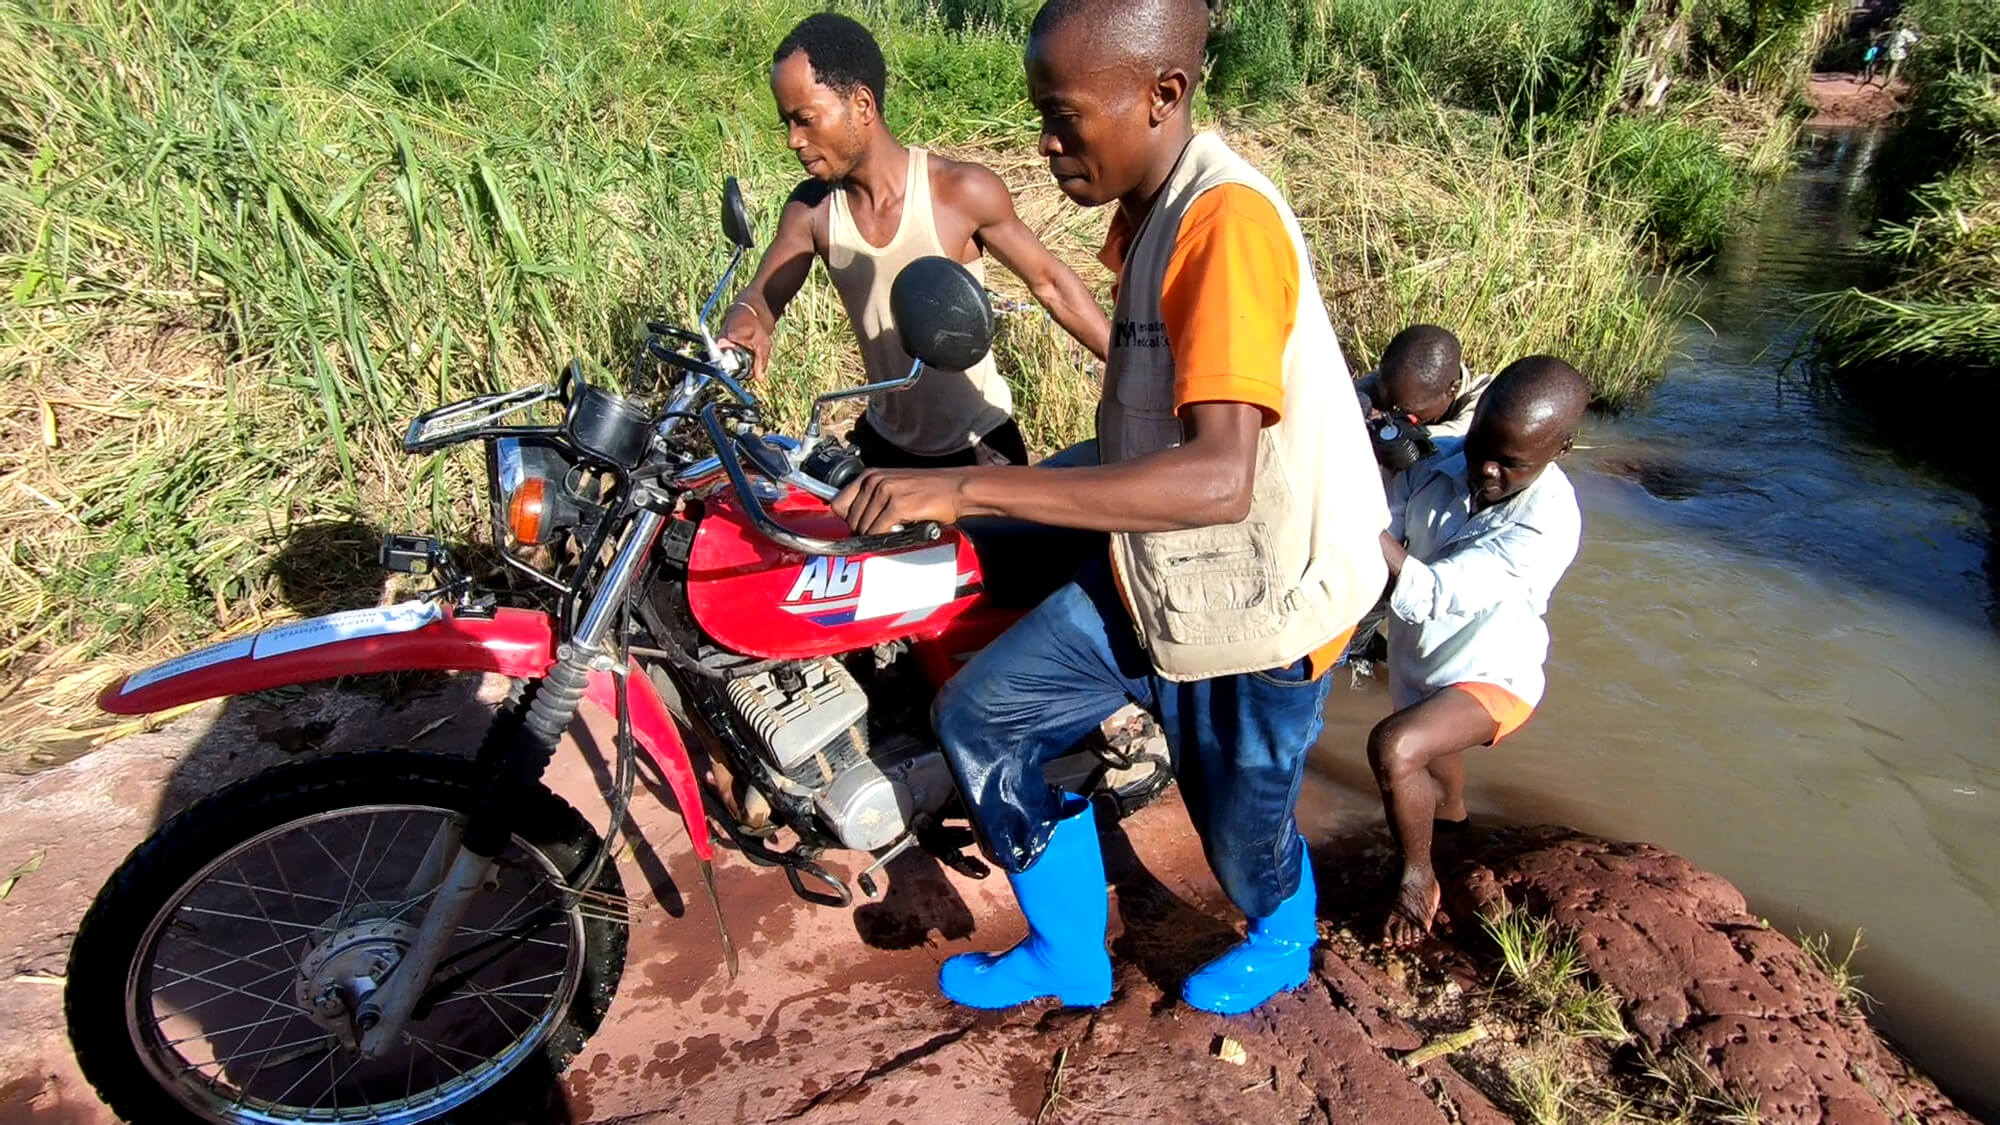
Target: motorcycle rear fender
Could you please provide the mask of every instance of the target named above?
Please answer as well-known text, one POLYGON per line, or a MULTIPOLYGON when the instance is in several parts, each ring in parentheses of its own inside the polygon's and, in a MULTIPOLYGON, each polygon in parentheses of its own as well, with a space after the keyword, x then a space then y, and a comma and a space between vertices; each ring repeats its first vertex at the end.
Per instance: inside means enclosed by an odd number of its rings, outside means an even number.
MULTIPOLYGON (((306 620, 211 645, 122 678, 105 689, 97 700, 101 709, 118 714, 143 714, 204 700, 353 675, 419 670, 492 672, 519 679, 543 676, 555 662, 555 627, 547 613, 502 607, 489 618, 461 616, 436 603, 409 602, 377 609, 354 610, 306 620)), ((673 791, 696 855, 704 861, 713 858, 699 784, 675 720, 645 674, 626 678, 633 736, 673 791)), ((585 700, 609 712, 616 711, 616 684, 610 672, 591 674, 585 700)))

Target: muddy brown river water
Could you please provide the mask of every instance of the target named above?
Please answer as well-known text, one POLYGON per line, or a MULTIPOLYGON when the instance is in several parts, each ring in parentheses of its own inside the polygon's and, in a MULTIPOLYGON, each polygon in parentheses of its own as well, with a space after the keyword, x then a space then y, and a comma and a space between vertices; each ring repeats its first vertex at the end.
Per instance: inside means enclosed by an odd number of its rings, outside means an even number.
MULTIPOLYGON (((1646 405, 1622 417, 1592 421, 1569 468, 1586 512, 1583 553, 1555 595, 1550 687, 1541 712, 1516 738, 1469 763, 1473 814, 1509 821, 1554 821, 1609 836, 1658 842, 1733 880, 1774 924, 1791 933, 1830 931, 1842 948, 1858 927, 1867 937, 1857 962, 1884 1029, 1974 1113, 2000 1120, 2000 663, 1992 503, 1882 442, 1866 421, 1780 370, 1801 332, 1802 297, 1854 274, 1855 205, 1881 140, 1868 131, 1814 133, 1799 171, 1771 193, 1757 225, 1716 263, 1669 375, 1646 405)), ((1379 687, 1336 695, 1318 761, 1337 786, 1372 794, 1359 747, 1386 702, 1379 687)), ((1940 429, 1939 441, 2000 441, 1957 425, 1940 429)))

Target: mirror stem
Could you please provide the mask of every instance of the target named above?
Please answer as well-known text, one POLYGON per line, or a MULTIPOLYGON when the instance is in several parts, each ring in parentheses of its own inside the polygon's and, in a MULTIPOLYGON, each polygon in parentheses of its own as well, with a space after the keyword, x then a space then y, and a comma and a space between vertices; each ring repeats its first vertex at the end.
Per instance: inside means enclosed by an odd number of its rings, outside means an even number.
POLYGON ((923 367, 922 360, 913 359, 908 374, 902 378, 824 393, 815 400, 811 408, 808 425, 803 436, 802 448, 809 452, 816 443, 820 435, 824 406, 832 402, 907 389, 917 381, 923 367))
POLYGON ((746 252, 745 248, 738 246, 734 250, 730 263, 714 289, 703 305, 698 320, 703 335, 708 344, 711 362, 719 362, 720 356, 708 324, 716 303, 727 290, 746 252))

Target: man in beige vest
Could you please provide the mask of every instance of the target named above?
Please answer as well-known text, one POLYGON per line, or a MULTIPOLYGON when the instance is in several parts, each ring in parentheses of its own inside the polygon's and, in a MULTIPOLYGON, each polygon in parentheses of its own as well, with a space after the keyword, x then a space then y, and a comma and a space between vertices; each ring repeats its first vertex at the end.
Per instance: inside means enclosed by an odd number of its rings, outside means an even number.
MULTIPOLYGON (((790 143, 809 176, 791 195, 775 235, 753 279, 726 312, 721 338, 753 353, 753 375, 761 376, 769 360, 772 329, 808 276, 814 258, 824 261, 853 327, 870 383, 906 376, 911 362, 890 319, 889 294, 894 278, 909 261, 931 255, 951 256, 983 280, 984 251, 1023 279, 1056 321, 1102 359, 1107 347, 1108 320, 1083 281, 1053 256, 1018 217, 1003 181, 985 167, 942 158, 898 143, 882 117, 885 62, 870 32, 848 17, 824 12, 801 21, 775 52, 770 84, 790 143)), ((990 355, 968 371, 926 370, 914 388, 874 397, 850 438, 868 466, 936 467, 1027 462, 1024 438, 1011 416, 1011 396, 990 355)))
POLYGON ((1203 0, 1050 0, 1034 21, 1027 52, 1028 89, 1042 118, 1041 149, 1063 191, 1083 206, 1116 204, 1103 259, 1117 274, 1111 348, 1096 422, 1101 464, 1063 468, 1005 467, 863 474, 833 504, 856 530, 876 534, 898 523, 994 514, 1110 533, 1111 550, 970 661, 938 696, 933 721, 989 855, 1008 873, 1031 933, 1005 954, 961 954, 941 967, 940 987, 959 1003, 996 1009, 1051 995, 1068 1005, 1102 1005, 1111 994, 1104 873, 1088 804, 1049 788, 1041 766, 1129 700, 1159 711, 1189 812, 1220 885, 1249 919, 1245 940, 1186 980, 1182 998, 1205 1011, 1242 1012, 1306 980, 1317 931, 1314 880, 1292 810, 1329 685, 1326 672, 1387 579, 1378 539, 1389 517, 1351 381, 1317 287, 1299 224, 1274 186, 1216 136, 1194 132, 1189 107, 1209 25, 1203 0))

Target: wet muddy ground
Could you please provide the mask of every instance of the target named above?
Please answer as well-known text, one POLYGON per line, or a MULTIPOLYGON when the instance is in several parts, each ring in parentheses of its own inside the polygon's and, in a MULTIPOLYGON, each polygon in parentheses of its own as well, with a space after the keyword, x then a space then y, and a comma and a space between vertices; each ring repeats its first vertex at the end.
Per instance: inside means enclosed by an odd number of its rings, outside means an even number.
MULTIPOLYGON (((1111 946, 1118 973, 1114 1002, 1096 1013, 1038 1008, 978 1014, 941 1002, 933 984, 938 963, 961 950, 1006 946, 1023 932, 1003 879, 973 881, 916 856, 893 865, 883 899, 837 910, 800 901, 780 874, 724 852, 715 866, 723 911, 742 961, 733 979, 677 813, 649 790, 634 795, 632 840, 619 865, 635 913, 629 956, 608 1020, 541 1106, 521 1106, 520 1121, 559 1123, 704 1121, 907 1122, 1082 1121, 1505 1122, 1508 1118, 1450 1059, 1406 1067, 1400 1058, 1470 1019, 1461 1002, 1440 1011, 1396 965, 1364 954, 1354 933, 1387 871, 1381 838, 1328 787, 1310 784, 1300 812, 1316 851, 1327 937, 1310 984, 1251 1015, 1227 1020, 1186 1009, 1175 996, 1182 977, 1236 939, 1238 920, 1211 879, 1178 800, 1170 796, 1121 824, 1099 818, 1114 898, 1111 946), (1241 1062, 1219 1057, 1225 1036, 1242 1047, 1241 1062)), ((55 770, 0 782, 0 867, 42 856, 0 904, 0 1027, 0 1122, 83 1125, 111 1120, 74 1066, 61 1019, 67 941, 98 885, 158 820, 243 773, 302 754, 376 745, 462 751, 476 738, 500 685, 455 681, 400 706, 324 690, 218 706, 55 770)), ((1716 1058, 1741 1060, 1740 1082, 1769 1080, 1767 1120, 1889 1122, 1913 1110, 1925 1121, 1964 1121, 1888 1052, 1787 941, 1760 928, 1732 887, 1661 851, 1556 833, 1547 837, 1499 833, 1489 860, 1460 872, 1458 887, 1605 924, 1580 927, 1593 971, 1611 981, 1629 976, 1634 1025, 1668 1052, 1685 1036, 1716 1058)), ((601 823, 601 770, 590 733, 551 770, 551 784, 601 823)), ((1454 998, 1484 989, 1475 960, 1441 947, 1427 969, 1454 998)))

